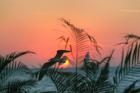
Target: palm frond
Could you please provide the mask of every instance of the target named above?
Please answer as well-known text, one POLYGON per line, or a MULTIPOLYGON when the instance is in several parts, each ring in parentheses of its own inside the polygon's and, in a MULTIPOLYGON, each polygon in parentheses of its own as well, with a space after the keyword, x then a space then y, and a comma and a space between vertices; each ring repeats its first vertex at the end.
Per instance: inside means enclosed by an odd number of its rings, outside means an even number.
POLYGON ((33 75, 36 80, 40 80, 45 76, 51 77, 50 78, 55 86, 57 90, 57 93, 64 93, 65 92, 67 88, 66 83, 67 78, 65 77, 67 76, 63 75, 65 74, 60 71, 62 69, 57 69, 60 67, 55 67, 51 68, 48 68, 41 71, 37 71, 37 72, 33 74, 35 75, 33 75))
POLYGON ((124 36, 124 38, 129 39, 133 39, 140 40, 140 36, 133 34, 128 34, 124 36))
POLYGON ((67 83, 68 89, 67 90, 68 92, 73 93, 73 92, 76 93, 90 93, 90 90, 92 85, 91 80, 87 77, 83 75, 76 73, 74 73, 68 78, 67 83))
POLYGON ((73 37, 72 36, 73 42, 72 47, 70 47, 74 49, 71 49, 75 51, 74 52, 73 54, 75 59, 73 59, 77 62, 75 63, 81 64, 81 63, 84 58, 84 57, 88 51, 90 51, 91 48, 90 43, 94 43, 95 45, 96 50, 99 54, 100 52, 97 42, 94 37, 90 35, 83 29, 77 27, 65 19, 63 17, 61 20, 64 24, 65 26, 69 28, 73 37))
POLYGON ((140 55, 140 46, 139 42, 134 42, 129 48, 128 46, 128 51, 127 49, 126 54, 124 50, 123 49, 122 55, 122 59, 121 63, 117 68, 115 72, 115 74, 113 78, 115 86, 116 86, 115 89, 115 91, 119 92, 120 90, 124 90, 124 88, 128 86, 128 84, 129 84, 135 81, 139 75, 140 67, 139 62, 140 58, 139 53, 140 55), (128 83, 127 85, 126 82, 128 83), (122 89, 119 89, 120 88, 122 89))
POLYGON ((34 86, 36 82, 37 81, 32 80, 28 80, 22 81, 18 80, 15 80, 11 81, 8 83, 9 84, 4 87, 0 89, 0 92, 5 93, 27 93, 27 90, 34 86))
POLYGON ((58 93, 64 93, 66 90, 68 86, 66 84, 67 79, 66 78, 63 74, 63 73, 60 72, 58 68, 54 68, 49 70, 46 72, 47 77, 48 76, 49 76, 55 85, 58 93))
POLYGON ((111 92, 113 91, 113 85, 111 83, 109 78, 110 74, 109 70, 110 68, 110 63, 112 56, 114 52, 114 50, 113 50, 110 56, 111 57, 106 57, 107 59, 105 65, 101 68, 101 72, 100 72, 98 77, 94 85, 95 93, 99 93, 108 92, 106 93, 111 92))
POLYGON ((135 81, 126 88, 123 93, 136 93, 140 92, 139 88, 137 89, 135 89, 135 86, 137 82, 140 82, 137 80, 135 81))
POLYGON ((10 76, 11 78, 11 76, 14 72, 18 71, 18 73, 22 72, 26 72, 25 73, 30 71, 28 67, 22 63, 20 62, 15 61, 9 64, 4 68, 0 74, 0 81, 1 83, 6 81, 10 76))
POLYGON ((20 52, 18 53, 14 52, 5 56, 6 57, 1 56, 0 59, 0 74, 4 68, 10 63, 12 62, 17 58, 26 54, 30 54, 28 53, 34 54, 34 52, 30 51, 23 51, 25 52, 20 52))

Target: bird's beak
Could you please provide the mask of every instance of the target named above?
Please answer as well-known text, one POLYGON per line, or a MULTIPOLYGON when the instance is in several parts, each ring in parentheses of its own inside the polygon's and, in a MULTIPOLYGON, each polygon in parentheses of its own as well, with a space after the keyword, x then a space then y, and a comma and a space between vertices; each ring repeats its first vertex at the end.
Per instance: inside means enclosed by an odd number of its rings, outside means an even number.
POLYGON ((66 50, 65 49, 64 53, 67 53, 72 51, 66 50))

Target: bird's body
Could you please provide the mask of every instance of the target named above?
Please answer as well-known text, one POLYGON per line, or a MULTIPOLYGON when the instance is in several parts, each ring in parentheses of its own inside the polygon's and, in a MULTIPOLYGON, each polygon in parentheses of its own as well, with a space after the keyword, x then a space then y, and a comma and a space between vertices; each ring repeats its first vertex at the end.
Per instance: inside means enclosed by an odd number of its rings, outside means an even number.
POLYGON ((40 81, 43 77, 45 73, 48 69, 48 68, 52 66, 58 62, 61 64, 62 63, 64 63, 67 58, 66 57, 65 55, 62 59, 63 54, 71 51, 65 50, 58 50, 54 58, 51 58, 48 62, 44 63, 40 71, 39 78, 40 81))

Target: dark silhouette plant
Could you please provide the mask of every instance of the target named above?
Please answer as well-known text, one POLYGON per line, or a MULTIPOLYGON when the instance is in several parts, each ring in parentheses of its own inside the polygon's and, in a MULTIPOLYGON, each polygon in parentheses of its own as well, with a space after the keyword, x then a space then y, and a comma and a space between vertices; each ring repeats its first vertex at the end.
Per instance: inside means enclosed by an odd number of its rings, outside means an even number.
MULTIPOLYGON (((115 74, 113 78, 115 87, 114 89, 116 93, 121 92, 119 91, 124 89, 122 88, 128 87, 124 90, 128 91, 130 87, 129 88, 128 83, 132 83, 132 85, 136 85, 134 84, 138 82, 135 82, 138 80, 134 79, 135 75, 137 77, 140 73, 139 74, 140 66, 140 43, 138 39, 136 41, 136 38, 133 42, 132 40, 132 44, 126 48, 125 49, 123 48, 122 52, 121 63, 117 68, 115 72, 115 74), (125 84, 124 81, 127 81, 125 84), (134 78, 129 78, 132 77, 134 78)), ((126 93, 136 93, 134 92, 123 92, 126 93)), ((131 34, 130 36, 128 35, 127 37, 131 37, 131 34)), ((134 36, 133 34, 132 36, 134 36)))
POLYGON ((14 52, 5 56, 1 56, 0 59, 0 93, 14 93, 12 92, 17 93, 26 93, 27 89, 28 86, 28 88, 33 87, 31 86, 35 84, 35 81, 33 80, 16 80, 16 79, 14 80, 8 79, 11 78, 13 73, 16 71, 18 71, 20 74, 20 72, 29 71, 28 67, 25 65, 19 62, 15 61, 18 58, 26 54, 34 54, 34 52, 30 51, 26 51, 24 52, 20 52, 18 53, 14 52))
POLYGON ((60 36, 59 39, 63 40, 66 44, 65 43, 65 48, 69 48, 68 47, 70 48, 68 49, 73 50, 72 52, 74 56, 74 60, 77 68, 78 64, 80 64, 78 65, 83 64, 80 62, 82 62, 84 57, 86 54, 86 53, 90 51, 90 46, 91 48, 90 44, 92 44, 95 48, 98 53, 101 54, 100 52, 100 48, 96 40, 93 36, 89 34, 83 29, 81 29, 77 27, 65 19, 63 18, 59 19, 64 23, 65 27, 68 27, 69 28, 68 32, 69 30, 70 34, 71 37, 67 37, 67 38, 64 36, 60 36), (73 42, 69 44, 69 47, 68 45, 68 42, 71 42, 69 41, 73 42))

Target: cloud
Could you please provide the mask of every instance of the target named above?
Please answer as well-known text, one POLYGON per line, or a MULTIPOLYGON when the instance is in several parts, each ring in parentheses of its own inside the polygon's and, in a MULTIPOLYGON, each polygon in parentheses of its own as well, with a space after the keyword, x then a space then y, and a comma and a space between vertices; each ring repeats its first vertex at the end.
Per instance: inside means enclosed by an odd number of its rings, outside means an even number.
POLYGON ((140 13, 140 9, 121 9, 120 11, 122 12, 133 13, 140 13))

